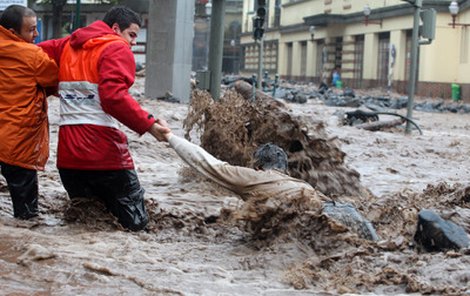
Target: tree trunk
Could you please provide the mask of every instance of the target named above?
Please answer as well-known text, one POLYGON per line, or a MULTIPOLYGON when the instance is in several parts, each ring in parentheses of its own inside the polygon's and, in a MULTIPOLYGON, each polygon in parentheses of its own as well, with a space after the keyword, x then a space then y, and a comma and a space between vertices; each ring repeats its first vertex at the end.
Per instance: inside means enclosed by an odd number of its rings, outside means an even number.
POLYGON ((63 10, 66 4, 66 0, 52 0, 52 13, 53 13, 52 17, 53 37, 54 38, 61 38, 62 36, 62 20, 63 10))
POLYGON ((376 131, 381 130, 385 128, 389 128, 398 126, 404 123, 406 119, 399 119, 388 121, 375 121, 373 122, 360 124, 354 126, 357 128, 363 129, 371 131, 376 131))

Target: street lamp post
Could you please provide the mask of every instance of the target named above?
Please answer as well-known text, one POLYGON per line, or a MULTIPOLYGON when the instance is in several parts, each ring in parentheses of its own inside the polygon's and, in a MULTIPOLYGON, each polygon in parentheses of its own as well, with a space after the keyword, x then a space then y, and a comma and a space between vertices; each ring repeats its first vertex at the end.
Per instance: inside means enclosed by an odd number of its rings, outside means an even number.
POLYGON ((369 20, 369 18, 371 14, 372 11, 369 5, 367 4, 366 4, 363 9, 363 13, 365 18, 364 21, 364 23, 367 27, 369 24, 376 24, 382 26, 382 20, 369 20))
POLYGON ((258 41, 258 51, 259 49, 258 56, 258 88, 261 92, 262 88, 262 85, 263 79, 262 79, 264 59, 263 53, 264 55, 264 36, 262 36, 258 41))
POLYGON ((371 13, 371 10, 368 4, 366 4, 363 9, 363 11, 365 18, 365 24, 367 27, 368 23, 368 19, 371 13))
POLYGON ((211 7, 211 19, 210 36, 209 59, 210 83, 210 92, 214 100, 219 100, 220 96, 220 90, 222 66, 223 52, 224 24, 225 0, 213 0, 211 7))
POLYGON ((449 6, 449 11, 452 17, 452 23, 448 25, 452 25, 452 28, 454 28, 457 26, 467 27, 470 26, 470 24, 468 23, 458 23, 456 22, 456 18, 458 14, 460 9, 458 4, 457 1, 453 0, 449 6))
MULTIPOLYGON (((412 119, 413 108, 414 102, 414 96, 416 89, 417 74, 418 58, 419 36, 420 14, 422 6, 422 0, 415 0, 413 4, 415 8, 413 24, 412 38, 411 45, 411 65, 409 81, 409 85, 407 111, 407 117, 412 119)), ((410 121, 407 121, 406 126, 405 133, 409 134, 411 131, 411 126, 410 121)))
POLYGON ((453 0, 449 6, 449 12, 451 13, 452 19, 452 27, 455 28, 456 21, 456 17, 459 11, 459 7, 457 2, 453 0))
POLYGON ((313 25, 309 27, 309 31, 311 38, 312 43, 314 40, 314 34, 316 27, 315 29, 315 25, 314 27, 313 25))

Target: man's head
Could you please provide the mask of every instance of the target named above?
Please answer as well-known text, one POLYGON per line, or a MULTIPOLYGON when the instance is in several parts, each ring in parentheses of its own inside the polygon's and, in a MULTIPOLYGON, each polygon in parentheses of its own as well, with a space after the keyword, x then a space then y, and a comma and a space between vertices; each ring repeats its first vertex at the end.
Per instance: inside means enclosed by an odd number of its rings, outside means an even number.
POLYGON ((104 17, 103 21, 114 31, 128 42, 130 46, 136 45, 136 39, 140 30, 141 24, 141 19, 139 15, 130 9, 126 7, 122 6, 115 6, 108 11, 104 17))
POLYGON ((269 143, 260 146, 255 152, 253 156, 254 160, 253 166, 255 169, 268 170, 273 169, 278 170, 285 173, 287 172, 287 155, 282 148, 276 145, 269 143))
POLYGON ((38 36, 37 25, 37 18, 35 13, 33 10, 23 6, 17 5, 10 5, 5 9, 0 18, 0 25, 6 29, 10 31, 25 41, 29 43, 33 43, 35 38, 38 36))

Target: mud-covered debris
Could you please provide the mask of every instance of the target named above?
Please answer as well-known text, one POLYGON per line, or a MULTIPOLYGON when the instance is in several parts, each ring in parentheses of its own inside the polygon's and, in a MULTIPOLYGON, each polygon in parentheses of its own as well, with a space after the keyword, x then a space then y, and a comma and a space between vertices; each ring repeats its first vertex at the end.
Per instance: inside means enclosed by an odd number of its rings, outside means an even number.
POLYGON ((364 218, 351 204, 347 203, 331 202, 326 202, 323 207, 323 213, 329 217, 336 220, 355 231, 357 233, 362 237, 369 240, 378 241, 379 238, 371 222, 364 218))
POLYGON ((438 214, 430 210, 424 209, 419 212, 418 219, 418 224, 417 231, 415 235, 415 239, 426 251, 439 251, 451 249, 458 249, 465 248, 470 246, 470 240, 468 235, 462 227, 450 221, 443 220, 438 214))
POLYGON ((54 252, 43 246, 38 244, 31 244, 27 246, 26 250, 22 255, 18 257, 17 262, 18 264, 26 266, 30 264, 31 262, 36 261, 44 260, 54 258, 57 256, 54 252))
POLYGON ((374 112, 369 112, 359 109, 353 111, 345 112, 345 116, 342 119, 342 123, 345 125, 353 126, 354 125, 371 122, 378 121, 379 119, 378 115, 374 112))

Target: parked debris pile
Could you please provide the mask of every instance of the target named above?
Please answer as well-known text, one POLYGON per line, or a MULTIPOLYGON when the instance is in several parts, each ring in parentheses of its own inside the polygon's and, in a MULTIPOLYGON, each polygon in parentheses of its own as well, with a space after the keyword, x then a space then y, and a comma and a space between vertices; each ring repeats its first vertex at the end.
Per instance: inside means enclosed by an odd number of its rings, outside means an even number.
MULTIPOLYGON (((363 96, 356 96, 344 95, 344 91, 334 90, 330 90, 324 94, 317 93, 316 96, 313 91, 309 96, 318 98, 323 101, 324 101, 327 106, 348 107, 359 107, 363 106, 374 111, 385 111, 391 109, 402 109, 407 108, 408 100, 407 96, 396 97, 382 96, 371 96, 367 95, 363 96)), ((467 104, 459 102, 446 101, 442 99, 429 101, 418 102, 414 104, 414 110, 428 112, 441 112, 464 113, 470 113, 470 104, 467 104)))
MULTIPOLYGON (((346 107, 353 107, 355 108, 363 106, 375 111, 385 111, 391 109, 400 109, 407 108, 408 100, 408 96, 398 96, 394 97, 386 95, 371 96, 370 94, 358 95, 364 91, 356 91, 352 88, 346 87, 344 89, 330 88, 324 84, 318 87, 312 83, 305 84, 291 83, 284 81, 278 86, 274 86, 274 80, 268 79, 263 85, 263 91, 268 94, 272 95, 276 98, 285 100, 292 103, 304 103, 309 99, 319 99, 324 102, 327 106, 346 107)), ((435 99, 422 102, 415 102, 414 106, 414 110, 430 112, 470 113, 470 105, 462 102, 457 102, 441 99, 435 99)), ((222 84, 231 87, 238 81, 244 81, 252 84, 254 79, 241 76, 233 76, 225 76, 222 81, 222 84)))

